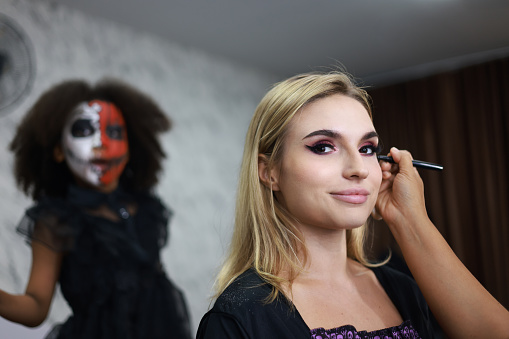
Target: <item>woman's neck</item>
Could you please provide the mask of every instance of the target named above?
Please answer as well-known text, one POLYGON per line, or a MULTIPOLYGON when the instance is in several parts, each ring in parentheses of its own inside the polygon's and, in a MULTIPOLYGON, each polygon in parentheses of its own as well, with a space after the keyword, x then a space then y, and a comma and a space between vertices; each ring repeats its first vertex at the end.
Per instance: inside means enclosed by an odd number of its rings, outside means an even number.
POLYGON ((347 251, 346 230, 316 229, 312 231, 302 230, 305 241, 305 245, 307 250, 307 258, 305 268, 301 274, 302 278, 311 277, 321 279, 334 279, 349 274, 351 260, 347 259, 347 251))

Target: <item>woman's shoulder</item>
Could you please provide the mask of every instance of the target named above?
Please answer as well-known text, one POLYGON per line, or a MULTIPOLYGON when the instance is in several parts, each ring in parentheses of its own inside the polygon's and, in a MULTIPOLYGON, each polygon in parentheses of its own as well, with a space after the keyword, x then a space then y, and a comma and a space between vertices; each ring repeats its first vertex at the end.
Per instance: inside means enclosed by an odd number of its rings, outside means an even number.
POLYGON ((272 288, 268 283, 264 282, 262 278, 253 269, 249 269, 237 277, 221 294, 217 299, 214 305, 213 310, 230 313, 236 313, 244 309, 250 309, 267 303, 267 299, 270 295, 272 288))
POLYGON ((397 289, 404 287, 412 289, 419 289, 415 281, 409 272, 404 272, 401 270, 390 266, 390 264, 385 264, 377 267, 372 267, 371 269, 374 273, 376 277, 385 289, 389 287, 397 289))
POLYGON ((400 313, 405 320, 410 320, 413 325, 423 337, 443 338, 443 334, 439 326, 429 308, 417 284, 410 273, 397 269, 386 264, 382 266, 372 268, 377 278, 400 313))
POLYGON ((200 324, 197 338, 221 338, 227 335, 222 331, 227 331, 230 336, 234 333, 236 338, 276 338, 280 339, 289 338, 309 338, 309 329, 300 316, 285 297, 280 295, 273 301, 269 300, 272 290, 272 286, 264 281, 253 269, 249 269, 232 282, 217 299, 211 310, 205 314, 200 324))
POLYGON ((388 264, 371 268, 378 280, 386 292, 395 304, 416 303, 426 308, 424 299, 420 290, 417 284, 411 275, 398 269, 392 267, 388 264))

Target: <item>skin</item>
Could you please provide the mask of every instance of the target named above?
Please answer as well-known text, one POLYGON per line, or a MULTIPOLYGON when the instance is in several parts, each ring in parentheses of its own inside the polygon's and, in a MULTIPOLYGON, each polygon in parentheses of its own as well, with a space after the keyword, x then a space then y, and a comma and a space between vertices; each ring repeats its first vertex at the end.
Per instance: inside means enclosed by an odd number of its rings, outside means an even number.
POLYGON ((382 179, 382 172, 375 153, 378 137, 366 109, 354 99, 341 95, 333 95, 308 104, 293 118, 284 142, 284 151, 281 163, 269 172, 264 161, 260 161, 260 178, 275 191, 278 201, 301 222, 297 226, 304 236, 308 255, 306 268, 293 282, 292 287, 287 289, 286 294, 293 302, 309 328, 331 328, 350 323, 359 329, 372 330, 398 325, 402 322, 402 318, 375 277, 373 272, 347 257, 346 240, 346 231, 363 225, 370 214, 376 202, 382 179))
POLYGON ((127 134, 125 122, 121 113, 113 104, 102 101, 94 100, 88 103, 82 103, 72 112, 64 128, 62 139, 62 145, 57 146, 55 150, 55 159, 60 162, 65 160, 75 179, 79 185, 96 189, 106 193, 114 190, 118 185, 119 178, 129 158, 127 134))
POLYGON ((361 330, 371 331, 401 324, 403 319, 378 282, 372 271, 347 258, 346 241, 346 230, 363 225, 374 207, 390 228, 401 249, 405 259, 429 306, 447 336, 451 338, 509 338, 509 312, 489 294, 460 261, 428 217, 425 205, 423 183, 417 170, 413 166, 411 153, 392 148, 390 154, 397 164, 377 163, 376 157, 367 156, 362 147, 366 141, 376 143, 376 138, 367 141, 363 136, 375 130, 364 108, 354 100, 340 95, 334 95, 316 101, 306 106, 294 117, 284 144, 283 160, 274 168, 268 170, 265 155, 259 155, 259 175, 262 182, 273 189, 279 202, 300 220, 299 228, 304 236, 308 257, 304 270, 284 292, 291 299, 309 328, 330 328, 350 324, 361 330), (370 193, 363 203, 352 206, 352 201, 331 197, 331 191, 341 191, 352 187, 361 187, 370 193), (332 146, 319 148, 326 154, 311 153, 306 146, 315 145, 315 138, 329 140, 332 146), (317 130, 330 130, 340 132, 341 137, 319 136, 305 137, 317 130))
POLYGON ((35 327, 41 324, 46 318, 51 304, 61 265, 62 258, 62 254, 55 252, 39 242, 32 242, 32 266, 29 280, 24 294, 17 295, 6 293, 0 289, 0 315, 8 320, 30 327, 35 327))
POLYGON ((412 157, 409 152, 392 148, 390 154, 398 164, 381 163, 384 178, 376 206, 378 211, 390 228, 403 253, 405 259, 429 306, 442 328, 450 338, 509 338, 509 312, 482 286, 457 257, 428 217, 425 206, 423 183, 417 171, 411 164, 412 157))
POLYGON ((335 95, 312 103, 304 108, 291 122, 286 138, 282 162, 272 173, 274 191, 278 200, 289 212, 300 220, 299 228, 303 231, 317 231, 355 228, 363 225, 375 204, 382 177, 381 169, 376 158, 375 149, 378 145, 378 137, 366 110, 359 102, 346 96, 335 95))

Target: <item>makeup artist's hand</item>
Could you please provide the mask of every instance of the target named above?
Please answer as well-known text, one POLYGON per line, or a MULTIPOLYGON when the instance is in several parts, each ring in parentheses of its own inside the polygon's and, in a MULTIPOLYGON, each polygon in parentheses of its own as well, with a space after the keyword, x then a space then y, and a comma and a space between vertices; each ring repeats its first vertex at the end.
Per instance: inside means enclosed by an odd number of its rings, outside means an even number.
POLYGON ((382 184, 376 204, 376 208, 389 227, 402 252, 405 261, 435 317, 448 338, 509 338, 509 312, 482 286, 457 257, 446 241, 428 217, 425 206, 423 182, 412 163, 411 153, 392 148, 390 153, 396 164, 381 161, 382 177, 382 184))
POLYGON ((412 155, 407 151, 400 150, 391 147, 390 154, 397 163, 393 164, 387 162, 381 161, 382 177, 383 178, 376 205, 376 210, 389 226, 407 225, 413 221, 420 218, 428 218, 425 206, 424 191, 424 186, 421 178, 412 163, 412 155))

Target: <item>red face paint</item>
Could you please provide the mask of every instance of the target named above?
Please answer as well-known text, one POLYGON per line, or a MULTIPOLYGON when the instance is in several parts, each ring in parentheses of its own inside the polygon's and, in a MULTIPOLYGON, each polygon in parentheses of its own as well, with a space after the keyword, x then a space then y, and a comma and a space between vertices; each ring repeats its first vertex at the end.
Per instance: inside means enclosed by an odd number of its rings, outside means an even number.
POLYGON ((98 100, 81 103, 72 113, 64 129, 62 144, 65 151, 67 164, 75 176, 80 180, 97 187, 111 189, 115 188, 127 162, 129 153, 126 124, 122 114, 114 104, 98 100))
POLYGON ((102 101, 95 100, 88 103, 91 107, 95 102, 101 106, 100 116, 101 144, 98 160, 103 161, 108 165, 102 173, 100 180, 103 185, 107 185, 119 178, 128 160, 128 144, 126 126, 124 118, 116 106, 111 103, 102 101))

